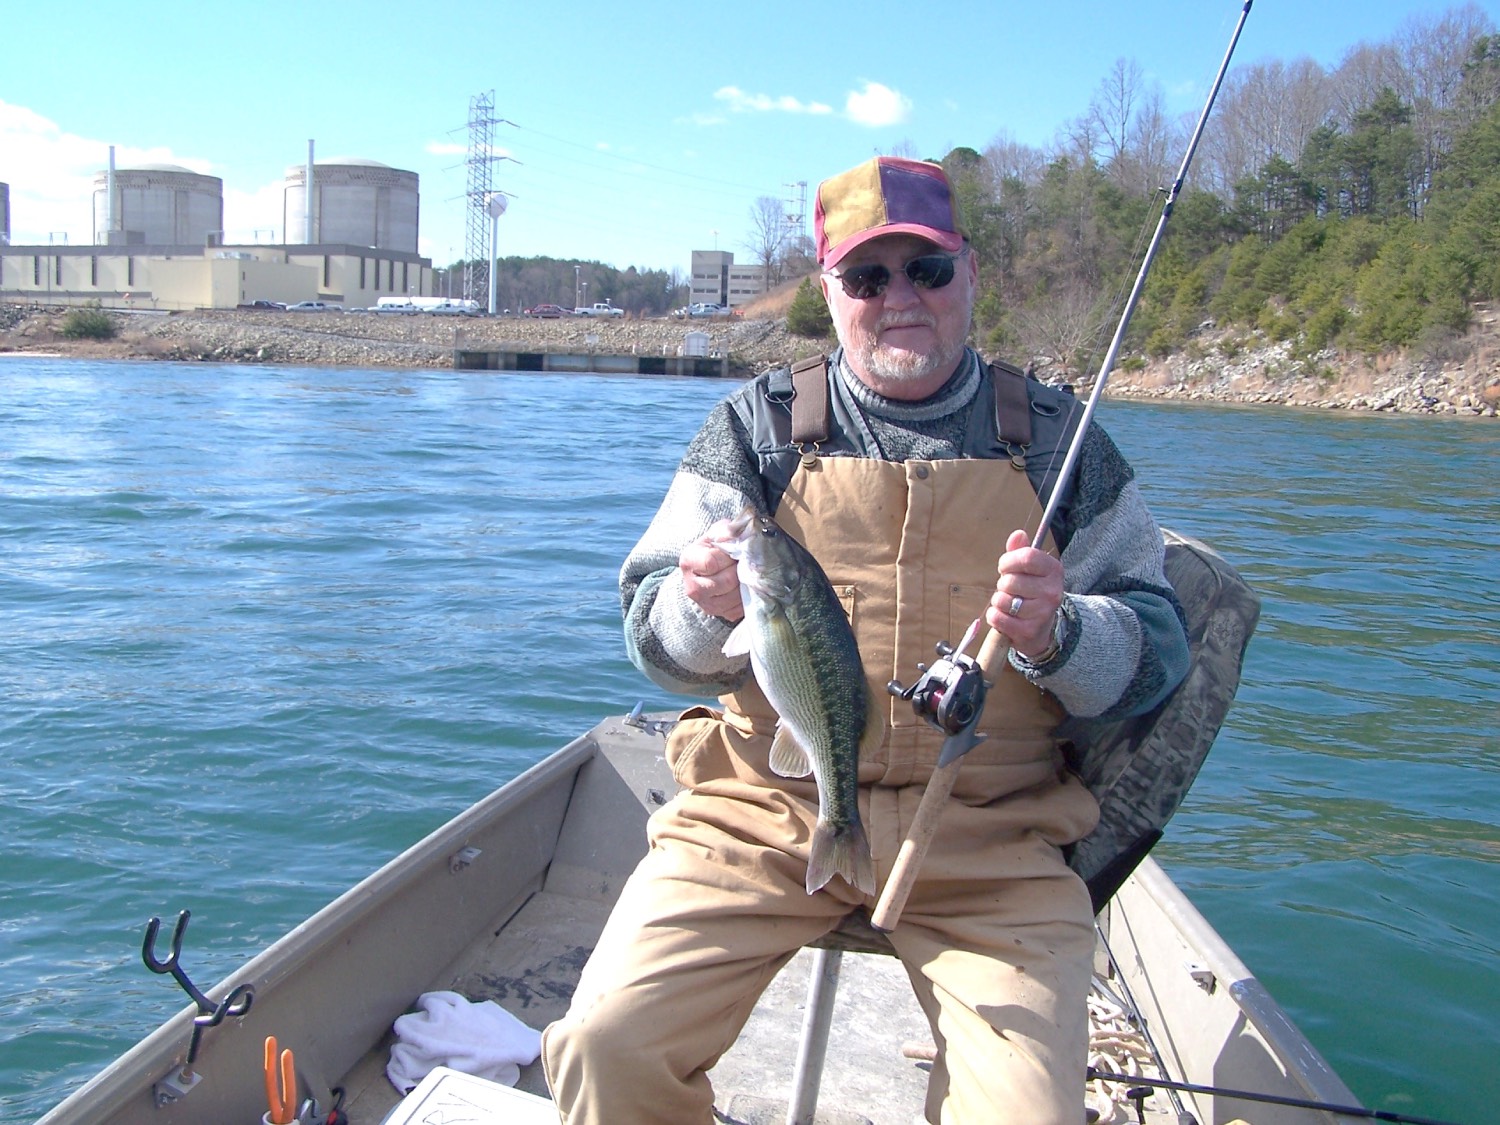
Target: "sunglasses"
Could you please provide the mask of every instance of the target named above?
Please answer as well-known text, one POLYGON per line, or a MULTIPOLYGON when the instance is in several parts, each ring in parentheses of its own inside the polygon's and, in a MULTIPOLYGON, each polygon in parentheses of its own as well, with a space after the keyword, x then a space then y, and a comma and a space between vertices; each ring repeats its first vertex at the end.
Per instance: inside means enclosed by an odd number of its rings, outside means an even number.
MULTIPOLYGON (((955 275, 955 262, 969 251, 967 247, 957 254, 935 253, 918 256, 907 261, 901 270, 914 287, 921 289, 941 289, 951 283, 955 275)), ((840 271, 827 271, 829 275, 838 280, 849 297, 859 300, 869 300, 884 293, 893 276, 889 268, 879 263, 856 266, 840 271)))

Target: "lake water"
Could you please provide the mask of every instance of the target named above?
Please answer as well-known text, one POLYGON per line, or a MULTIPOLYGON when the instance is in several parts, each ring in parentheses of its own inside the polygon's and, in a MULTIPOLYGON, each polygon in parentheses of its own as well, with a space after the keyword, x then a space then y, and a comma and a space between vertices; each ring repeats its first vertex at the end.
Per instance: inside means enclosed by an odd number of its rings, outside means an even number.
MULTIPOLYGON (((0 869, 0 1122, 31 1121, 184 1003, 168 979, 146 973, 138 952, 145 919, 193 910, 183 963, 205 988, 390 857, 599 718, 633 706, 677 707, 624 660, 615 577, 705 412, 731 385, 701 380, 89 362, 5 357, 0 362, 0 782, 5 863, 0 869)), ((1263 611, 1235 709, 1158 858, 1369 1107, 1478 1124, 1500 1101, 1500 627, 1500 427, 1480 422, 1107 402, 1098 416, 1134 463, 1161 523, 1214 544, 1263 592, 1263 611)))

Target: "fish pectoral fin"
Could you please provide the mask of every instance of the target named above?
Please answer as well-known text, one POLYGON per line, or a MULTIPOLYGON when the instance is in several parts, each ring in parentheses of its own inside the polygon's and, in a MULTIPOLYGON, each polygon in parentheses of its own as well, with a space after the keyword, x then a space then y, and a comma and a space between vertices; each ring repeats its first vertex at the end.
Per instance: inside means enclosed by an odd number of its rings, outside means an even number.
POLYGON ((808 755, 785 725, 779 724, 771 747, 769 762, 770 768, 779 776, 790 778, 800 778, 808 776, 812 771, 811 763, 808 755))
POLYGON ((723 655, 731 657, 745 656, 750 654, 751 629, 747 618, 742 620, 732 631, 727 638, 722 648, 723 655))

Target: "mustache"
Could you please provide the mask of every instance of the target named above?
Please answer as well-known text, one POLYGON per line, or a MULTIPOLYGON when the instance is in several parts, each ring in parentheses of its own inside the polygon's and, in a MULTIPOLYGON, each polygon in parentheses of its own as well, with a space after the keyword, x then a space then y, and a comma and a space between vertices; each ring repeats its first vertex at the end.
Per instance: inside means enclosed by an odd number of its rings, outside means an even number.
POLYGON ((882 315, 876 325, 877 333, 890 328, 913 326, 921 326, 931 328, 936 328, 936 322, 934 318, 926 313, 919 310, 914 310, 906 312, 899 312, 882 315))

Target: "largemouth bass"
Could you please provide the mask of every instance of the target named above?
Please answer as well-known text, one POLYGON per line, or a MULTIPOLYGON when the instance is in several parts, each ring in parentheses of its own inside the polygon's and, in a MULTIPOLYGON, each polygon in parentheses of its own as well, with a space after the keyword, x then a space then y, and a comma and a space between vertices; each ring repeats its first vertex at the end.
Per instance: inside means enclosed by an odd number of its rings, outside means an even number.
POLYGON ((717 545, 736 561, 745 616, 723 646, 727 656, 749 654, 755 678, 780 718, 769 758, 772 770, 784 777, 814 776, 819 798, 819 813, 811 845, 805 886, 812 895, 837 874, 866 894, 874 894, 873 861, 857 807, 858 767, 861 743, 881 737, 880 719, 874 707, 848 616, 817 560, 770 518, 746 507, 717 545))

